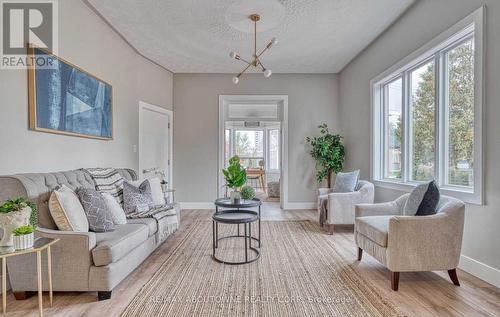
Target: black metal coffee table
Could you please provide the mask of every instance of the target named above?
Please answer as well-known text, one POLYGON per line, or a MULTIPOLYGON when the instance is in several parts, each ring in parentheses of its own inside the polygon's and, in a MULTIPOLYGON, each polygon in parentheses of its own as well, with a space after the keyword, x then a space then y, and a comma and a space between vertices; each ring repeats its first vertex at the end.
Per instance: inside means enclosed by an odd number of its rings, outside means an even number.
POLYGON ((213 216, 213 258, 217 261, 226 264, 230 264, 234 265, 251 263, 257 260, 260 256, 261 239, 260 212, 261 201, 258 199, 246 200, 242 200, 237 204, 232 204, 229 198, 223 198, 215 200, 216 210, 213 216), (228 261, 218 258, 216 254, 216 250, 218 247, 218 241, 229 238, 243 238, 245 246, 245 261, 228 261), (229 224, 237 224, 237 234, 225 236, 219 238, 218 233, 218 223, 229 224), (251 228, 253 222, 258 222, 258 237, 253 237, 251 228), (255 257, 249 259, 248 250, 255 252, 255 257), (252 239, 258 243, 258 249, 252 246, 252 239), (246 208, 258 207, 258 212, 246 209, 246 208), (242 223, 244 227, 243 235, 240 234, 240 226, 242 223), (219 210, 219 208, 224 208, 224 210, 219 210))

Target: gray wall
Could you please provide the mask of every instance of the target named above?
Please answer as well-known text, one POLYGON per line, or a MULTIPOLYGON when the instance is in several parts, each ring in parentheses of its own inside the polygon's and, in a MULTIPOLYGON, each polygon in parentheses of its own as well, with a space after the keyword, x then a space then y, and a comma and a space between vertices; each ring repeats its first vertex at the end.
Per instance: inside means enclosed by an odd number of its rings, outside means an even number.
POLYGON ((171 109, 172 101, 172 74, 138 55, 128 44, 80 0, 65 0, 59 2, 59 51, 58 55, 110 83, 113 87, 113 107, 114 141, 104 141, 36 132, 28 130, 28 116, 27 71, 15 70, 0 70, 0 174, 7 174, 19 172, 38 172, 64 170, 82 167, 101 166, 117 166, 138 169, 137 153, 133 153, 133 145, 138 143, 138 101, 141 100, 171 109))
POLYGON ((268 79, 263 78, 262 74, 251 74, 243 76, 237 86, 231 82, 232 74, 174 74, 174 184, 178 191, 175 199, 182 202, 209 202, 215 200, 217 193, 218 103, 218 96, 225 94, 276 94, 289 96, 289 202, 315 202, 315 191, 317 187, 314 178, 314 162, 308 153, 308 148, 305 142, 305 137, 318 134, 317 125, 323 122, 328 123, 332 130, 338 132, 338 75, 280 74, 274 74, 268 79))
MULTIPOLYGON (((485 187, 486 206, 467 205, 466 210, 465 233, 462 254, 500 270, 500 193, 500 169, 496 166, 500 159, 500 126, 498 122, 500 115, 499 103, 500 99, 500 38, 498 32, 500 28, 500 1, 458 0, 420 0, 391 27, 345 68, 340 75, 341 106, 340 110, 341 122, 341 130, 345 137, 347 149, 347 160, 349 168, 361 168, 363 178, 369 177, 370 165, 369 153, 370 129, 370 119, 369 81, 376 76, 484 4, 486 4, 486 65, 485 69, 486 75, 485 85, 486 89, 485 109, 487 114, 485 123, 486 143, 482 146, 485 157, 485 187)), ((402 192, 376 188, 376 201, 387 201, 399 196, 402 192)))

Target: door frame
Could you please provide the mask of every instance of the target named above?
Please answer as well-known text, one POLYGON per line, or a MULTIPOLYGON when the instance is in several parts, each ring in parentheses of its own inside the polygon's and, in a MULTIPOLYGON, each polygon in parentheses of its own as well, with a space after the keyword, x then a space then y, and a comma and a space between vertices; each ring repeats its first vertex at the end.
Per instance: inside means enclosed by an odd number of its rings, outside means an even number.
POLYGON ((280 120, 281 124, 281 142, 280 157, 281 161, 280 184, 280 207, 283 209, 288 209, 289 205, 288 198, 288 155, 289 155, 288 148, 288 95, 219 95, 219 103, 218 146, 217 193, 220 198, 222 195, 222 188, 224 184, 224 180, 221 171, 224 165, 225 124, 224 126, 226 109, 230 102, 252 101, 259 102, 275 102, 280 103, 282 107, 282 111, 280 120))
POLYGON ((168 126, 167 128, 169 132, 169 140, 168 151, 169 151, 167 164, 168 168, 168 183, 170 188, 173 188, 173 123, 174 119, 172 110, 166 109, 162 107, 147 103, 143 101, 139 101, 139 122, 138 145, 138 176, 143 176, 143 168, 141 160, 142 149, 141 144, 143 129, 143 111, 146 110, 168 115, 168 126))

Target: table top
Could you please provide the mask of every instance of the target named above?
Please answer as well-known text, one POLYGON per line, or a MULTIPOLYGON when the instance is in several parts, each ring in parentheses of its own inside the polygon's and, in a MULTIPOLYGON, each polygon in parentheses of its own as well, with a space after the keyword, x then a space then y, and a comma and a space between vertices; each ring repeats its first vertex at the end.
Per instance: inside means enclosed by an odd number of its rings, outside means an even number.
POLYGON ((3 254, 0 254, 0 258, 9 257, 23 254, 32 253, 44 250, 45 249, 55 243, 59 241, 59 239, 49 238, 44 237, 40 237, 35 239, 33 247, 28 249, 20 250, 16 250, 12 252, 3 254))
POLYGON ((214 203, 216 206, 228 208, 243 208, 256 207, 261 205, 262 203, 260 199, 256 198, 250 199, 252 200, 247 200, 241 199, 239 204, 234 204, 232 203, 230 198, 218 198, 214 203))
POLYGON ((237 211, 233 210, 229 210, 225 211, 221 211, 213 215, 213 220, 217 221, 217 222, 237 224, 242 223, 247 223, 257 221, 259 217, 257 212, 248 210, 241 210, 237 211))

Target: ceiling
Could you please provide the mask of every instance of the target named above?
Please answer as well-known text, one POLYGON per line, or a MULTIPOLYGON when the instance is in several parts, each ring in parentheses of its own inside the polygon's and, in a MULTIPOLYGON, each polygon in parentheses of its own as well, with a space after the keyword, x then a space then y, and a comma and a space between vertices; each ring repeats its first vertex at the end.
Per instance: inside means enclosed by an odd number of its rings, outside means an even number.
POLYGON ((244 66, 241 62, 229 58, 229 52, 236 51, 244 58, 251 59, 253 45, 252 24, 246 17, 256 11, 263 17, 258 26, 258 51, 266 45, 272 37, 276 37, 279 43, 261 57, 262 62, 275 73, 337 73, 353 58, 380 34, 412 4, 415 0, 232 0, 84 0, 103 16, 123 37, 143 55, 175 73, 238 73, 244 66))

